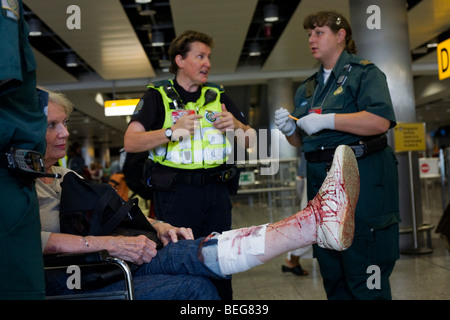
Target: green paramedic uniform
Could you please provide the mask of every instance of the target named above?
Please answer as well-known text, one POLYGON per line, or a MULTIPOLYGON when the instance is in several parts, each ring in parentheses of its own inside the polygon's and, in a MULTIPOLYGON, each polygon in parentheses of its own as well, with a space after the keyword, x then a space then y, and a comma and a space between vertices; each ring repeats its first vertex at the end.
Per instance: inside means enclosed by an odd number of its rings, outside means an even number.
MULTIPOLYGON (((388 145, 381 150, 358 159, 358 164, 360 175, 360 193, 355 215, 355 236, 352 246, 344 252, 338 252, 314 246, 314 254, 318 259, 328 299, 391 299, 390 287, 388 279, 399 256, 399 239, 398 226, 399 220, 398 180, 397 161, 391 149, 388 145)), ((364 110, 390 120, 391 128, 395 126, 396 121, 385 75, 371 62, 343 51, 324 86, 323 67, 315 74, 303 82, 295 94, 295 109, 292 116, 300 118, 312 112, 323 113, 354 113, 364 110)), ((322 148, 336 147, 341 144, 354 145, 365 138, 348 133, 331 130, 323 130, 309 137, 305 132, 301 131, 304 152, 308 155, 322 148)), ((309 201, 315 196, 326 176, 327 170, 327 162, 307 162, 307 188, 309 201)))
POLYGON ((0 38, 4 44, 0 53, 0 149, 1 153, 0 166, 0 193, 2 197, 0 204, 0 299, 41 299, 45 297, 44 277, 40 231, 39 208, 33 180, 25 180, 14 177, 9 173, 4 155, 11 147, 34 150, 43 154, 45 149, 46 117, 39 103, 36 87, 35 71, 36 65, 33 53, 28 40, 28 27, 23 16, 22 2, 17 0, 3 0, 0 18, 0 38))

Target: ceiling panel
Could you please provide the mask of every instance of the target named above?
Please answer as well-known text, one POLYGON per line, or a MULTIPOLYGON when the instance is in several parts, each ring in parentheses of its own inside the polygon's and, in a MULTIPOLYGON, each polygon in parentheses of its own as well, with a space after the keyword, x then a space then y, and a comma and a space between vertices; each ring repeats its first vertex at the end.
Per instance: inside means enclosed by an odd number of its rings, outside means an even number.
POLYGON ((419 3, 408 12, 408 18, 410 38, 411 49, 417 48, 432 39, 436 37, 441 33, 449 29, 450 25, 450 1, 446 0, 424 0, 419 3))
POLYGON ((70 15, 66 13, 67 8, 71 3, 64 1, 56 0, 34 1, 24 1, 37 16, 41 19, 85 61, 105 80, 118 79, 154 77, 155 73, 138 38, 125 13, 119 0, 77 0, 76 5, 80 8, 81 28, 72 30, 67 27, 66 22, 70 15))
MULTIPOLYGON (((106 131, 116 127, 118 133, 123 133, 126 126, 125 119, 113 119, 104 117, 102 108, 93 102, 96 91, 109 95, 132 92, 138 97, 144 92, 146 82, 173 77, 155 67, 156 75, 137 36, 139 28, 147 30, 134 19, 129 20, 122 4, 126 4, 128 10, 138 8, 133 0, 98 0, 94 1, 80 0, 67 1, 55 0, 24 0, 25 4, 42 20, 99 75, 84 74, 76 78, 70 77, 50 60, 42 56, 45 52, 36 52, 38 67, 38 82, 50 88, 68 93, 80 112, 105 125, 106 131), (69 30, 65 24, 69 15, 65 11, 70 4, 78 5, 81 10, 81 30, 69 30)), ((152 0, 156 13, 147 23, 149 28, 153 18, 167 28, 174 27, 177 35, 188 29, 195 29, 213 36, 215 43, 210 81, 225 84, 229 86, 238 85, 261 84, 274 77, 289 77, 296 80, 307 77, 317 69, 318 65, 309 52, 306 33, 302 26, 305 16, 310 13, 330 9, 338 10, 350 19, 349 0, 302 0, 295 11, 264 65, 237 68, 247 36, 254 37, 249 30, 256 19, 262 20, 257 11, 271 0, 152 0), (171 17, 173 21, 165 21, 171 17)), ((408 13, 411 51, 450 30, 450 0, 409 0, 414 6, 408 13)), ((431 97, 416 100, 418 115, 425 110, 423 101, 429 115, 435 108, 437 114, 441 116, 436 124, 450 123, 450 112, 446 112, 450 95, 450 82, 444 81, 440 85, 445 85, 438 102, 431 97)), ((437 80, 436 49, 413 61, 413 69, 416 82, 423 76, 430 77, 420 82, 429 83, 437 80)), ((281 6, 291 0, 272 0, 281 6)), ((123 139, 122 134, 118 134, 118 145, 123 139)), ((144 49, 153 50, 147 43, 144 49)), ((86 126, 83 121, 79 126, 86 126)))
POLYGON ((308 46, 307 35, 303 27, 303 21, 307 15, 322 10, 337 10, 349 19, 350 17, 348 0, 302 0, 296 10, 290 21, 265 64, 262 70, 267 71, 292 70, 299 69, 309 69, 313 68, 317 65, 317 61, 312 56, 308 46))
POLYGON ((37 50, 33 50, 36 59, 37 67, 36 73, 37 83, 40 85, 50 84, 57 83, 74 83, 78 81, 74 76, 68 73, 45 56, 38 51, 37 50))
POLYGON ((206 33, 214 38, 214 47, 212 51, 212 65, 211 74, 224 73, 231 73, 235 71, 237 67, 244 42, 258 1, 256 0, 192 0, 188 1, 184 0, 170 0, 172 14, 176 36, 186 30, 191 29, 206 33))

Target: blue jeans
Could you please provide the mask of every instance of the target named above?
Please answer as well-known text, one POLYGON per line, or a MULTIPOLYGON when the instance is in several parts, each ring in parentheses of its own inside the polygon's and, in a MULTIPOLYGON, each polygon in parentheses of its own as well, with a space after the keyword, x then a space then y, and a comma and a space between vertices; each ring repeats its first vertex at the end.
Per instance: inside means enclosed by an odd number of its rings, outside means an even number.
MULTIPOLYGON (((143 300, 218 300, 219 296, 215 287, 210 280, 210 278, 223 279, 224 276, 216 274, 201 261, 198 255, 199 247, 203 239, 203 237, 195 240, 181 240, 176 243, 170 243, 160 250, 150 263, 142 265, 138 270, 133 273, 133 280, 135 295, 136 299, 143 300)), ((67 288, 66 282, 70 274, 61 274, 56 277, 54 276, 46 278, 47 286, 47 295, 74 294, 73 290, 67 288)), ((121 290, 125 287, 123 281, 119 281, 102 288, 89 291, 90 292, 104 292, 121 290)), ((216 239, 212 239, 204 243, 205 247, 214 246, 218 243, 216 239)))

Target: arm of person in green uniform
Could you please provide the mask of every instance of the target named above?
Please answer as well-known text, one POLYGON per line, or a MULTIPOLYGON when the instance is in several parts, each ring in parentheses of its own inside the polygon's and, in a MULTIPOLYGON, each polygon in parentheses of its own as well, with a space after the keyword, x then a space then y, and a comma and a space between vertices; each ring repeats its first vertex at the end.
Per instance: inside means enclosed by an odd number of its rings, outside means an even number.
POLYGON ((336 114, 334 120, 335 130, 350 133, 361 136, 368 136, 381 134, 389 130, 390 125, 390 121, 380 116, 374 114, 367 111, 360 111, 360 112, 344 114, 336 114))

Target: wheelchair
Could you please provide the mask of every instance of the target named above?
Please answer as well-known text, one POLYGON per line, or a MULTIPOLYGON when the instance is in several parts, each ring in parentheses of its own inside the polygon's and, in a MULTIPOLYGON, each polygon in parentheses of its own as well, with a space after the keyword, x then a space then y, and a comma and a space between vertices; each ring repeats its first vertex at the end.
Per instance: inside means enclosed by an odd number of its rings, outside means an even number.
POLYGON ((114 291, 103 293, 76 293, 69 295, 46 296, 46 300, 117 300, 115 299, 131 300, 135 300, 132 278, 132 274, 129 266, 125 261, 111 256, 107 250, 96 251, 98 252, 86 253, 64 253, 44 255, 44 270, 68 268, 70 266, 86 267, 87 266, 93 267, 100 266, 113 266, 119 268, 123 273, 123 280, 125 284, 125 289, 122 291, 114 291))

